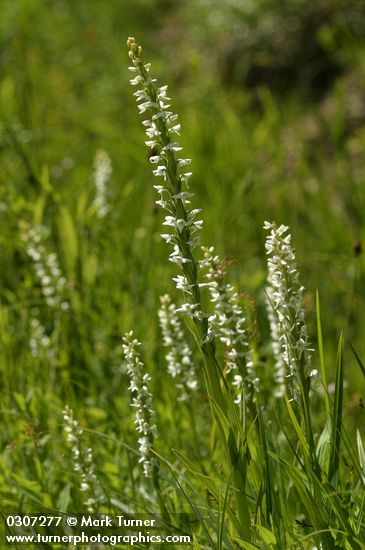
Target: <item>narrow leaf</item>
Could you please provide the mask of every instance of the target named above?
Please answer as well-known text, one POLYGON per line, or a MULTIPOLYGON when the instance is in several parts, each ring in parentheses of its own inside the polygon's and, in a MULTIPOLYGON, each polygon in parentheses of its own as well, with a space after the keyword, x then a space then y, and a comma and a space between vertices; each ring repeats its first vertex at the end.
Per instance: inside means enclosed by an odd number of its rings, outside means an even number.
POLYGON ((307 459, 309 456, 309 448, 304 434, 298 422, 292 407, 287 397, 285 395, 285 400, 289 415, 294 428, 302 447, 304 453, 307 459))
POLYGON ((330 456, 328 472, 328 478, 331 482, 338 472, 339 466, 341 439, 342 413, 343 405, 343 335, 341 334, 339 341, 337 357, 336 372, 335 394, 334 399, 332 419, 332 428, 331 441, 330 456))
POLYGON ((365 378, 365 366, 361 360, 359 356, 351 344, 351 343, 349 344, 352 351, 361 370, 365 378))
POLYGON ((328 387, 326 373, 324 358, 323 337, 322 332, 321 315, 320 308, 319 293, 317 288, 316 295, 316 309, 317 327, 317 331, 318 347, 320 360, 321 378, 322 384, 324 388, 324 395, 327 417, 331 416, 330 415, 330 401, 328 393, 328 387))
POLYGON ((363 444, 361 438, 359 430, 357 430, 357 443, 359 458, 360 467, 362 472, 362 480, 365 485, 365 452, 363 444))
POLYGON ((78 254, 78 240, 76 230, 70 211, 65 207, 61 207, 60 210, 58 220, 58 225, 61 242, 64 254, 65 262, 67 266, 67 270, 70 276, 74 276, 76 267, 76 262, 78 254))

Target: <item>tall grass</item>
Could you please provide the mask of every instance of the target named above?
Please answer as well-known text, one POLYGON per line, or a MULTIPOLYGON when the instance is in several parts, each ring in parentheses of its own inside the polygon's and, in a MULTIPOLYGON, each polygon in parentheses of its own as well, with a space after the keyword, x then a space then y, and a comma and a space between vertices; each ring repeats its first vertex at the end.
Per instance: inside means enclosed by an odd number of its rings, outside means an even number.
MULTIPOLYGON (((350 354, 347 351, 346 333, 338 332, 332 316, 354 311, 341 302, 348 299, 338 281, 340 307, 334 291, 327 302, 319 292, 315 306, 303 291, 296 266, 306 264, 305 281, 312 258, 307 257, 316 237, 305 235, 310 222, 324 234, 329 247, 348 244, 349 234, 338 233, 341 224, 337 217, 329 226, 332 207, 326 191, 333 188, 324 166, 318 161, 318 181, 322 175, 325 192, 315 195, 320 217, 297 186, 289 196, 288 187, 300 173, 310 195, 310 161, 297 159, 298 151, 288 150, 289 161, 271 137, 282 135, 282 114, 269 95, 262 92, 265 115, 260 119, 255 114, 246 114, 249 136, 244 148, 235 143, 235 136, 247 136, 234 113, 242 104, 225 105, 219 113, 219 97, 207 98, 201 112, 185 112, 185 130, 168 107, 167 89, 154 81, 151 67, 142 60, 142 51, 134 39, 128 41, 141 113, 146 117, 148 156, 158 180, 156 210, 141 136, 133 123, 122 138, 123 164, 112 144, 110 155, 98 145, 80 167, 66 156, 51 170, 38 166, 19 129, 3 126, 15 154, 22 158, 22 174, 28 174, 29 188, 14 176, 2 208, 6 262, 0 308, 1 375, 4 389, 1 404, 3 423, 0 477, 2 486, 2 513, 45 510, 76 514, 88 509, 105 513, 143 512, 150 515, 161 513, 165 530, 190 534, 195 548, 364 549, 364 450, 360 403, 345 402, 352 375, 362 383, 363 359, 356 344, 350 354), (265 235, 259 229, 275 204, 275 217, 283 217, 286 224, 292 205, 306 223, 296 224, 297 260, 286 226, 266 225, 273 232, 266 241, 269 262, 267 281, 264 261, 265 235), (182 156, 182 145, 195 154, 190 172, 190 160, 182 156), (167 261, 166 247, 159 246, 159 232, 168 244, 170 266, 167 261), (160 207, 167 211, 162 223, 159 214, 160 207), (63 189, 58 178, 70 178, 63 189), (204 109, 214 109, 214 117, 208 117, 204 109), (232 260, 233 253, 240 254, 239 263, 232 260), (289 184, 279 182, 285 172, 289 184), (223 260, 211 245, 224 252, 223 260)), ((352 301, 358 298, 362 256, 340 259, 348 269, 345 276, 353 282, 352 301)), ((330 266, 324 283, 324 295, 331 285, 331 257, 313 256, 313 262, 330 266)), ((343 170, 344 153, 337 151, 333 170, 343 170)), ((356 337, 358 318, 350 316, 345 320, 356 337)), ((128 103, 128 120, 134 119, 128 103)))

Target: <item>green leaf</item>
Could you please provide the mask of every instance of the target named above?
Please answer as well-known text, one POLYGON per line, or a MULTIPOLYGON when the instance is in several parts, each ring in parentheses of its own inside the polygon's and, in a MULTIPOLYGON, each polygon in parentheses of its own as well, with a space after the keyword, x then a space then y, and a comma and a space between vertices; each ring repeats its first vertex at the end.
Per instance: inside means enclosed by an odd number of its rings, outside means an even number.
POLYGON ((41 194, 35 202, 33 210, 33 221, 35 226, 38 226, 42 224, 43 216, 43 214, 46 202, 46 198, 45 194, 41 194))
POLYGON ((194 534, 193 541, 193 550, 201 550, 202 547, 201 546, 198 541, 197 537, 194 534))
POLYGON ((257 525, 256 528, 260 535, 264 543, 268 544, 269 545, 276 545, 276 543, 277 543, 275 534, 273 533, 263 526, 257 525))
MULTIPOLYGON (((323 512, 322 503, 319 499, 314 497, 308 487, 308 474, 303 472, 296 467, 280 457, 276 457, 283 465, 289 476, 298 494, 300 500, 305 507, 307 513, 310 518, 311 522, 316 530, 320 531, 326 523, 326 519, 323 512)), ((323 548, 326 550, 332 550, 331 541, 328 540, 328 534, 325 534, 323 541, 323 548)), ((317 483, 317 488, 321 486, 316 477, 312 472, 309 471, 312 482, 317 483)), ((275 457, 273 453, 270 454, 275 457)))
POLYGON ((328 387, 326 373, 324 358, 323 338, 322 333, 321 315, 320 308, 319 293, 317 288, 316 295, 316 309, 317 329, 317 333, 318 347, 320 360, 321 378, 322 384, 324 388, 324 397, 327 416, 330 416, 330 401, 328 393, 328 387))
POLYGON ((235 536, 232 540, 241 548, 244 550, 256 550, 261 548, 257 545, 251 543, 242 539, 240 539, 236 537, 235 536))
POLYGON ((13 392, 13 397, 21 412, 24 413, 26 412, 27 408, 26 402, 24 396, 21 394, 17 392, 13 392))
POLYGON ((37 481, 27 479, 22 476, 17 474, 13 472, 13 473, 10 474, 11 478, 15 481, 18 486, 27 492, 37 496, 39 498, 42 494, 42 489, 40 485, 37 481))
POLYGON ((103 465, 102 469, 104 473, 108 476, 108 475, 115 476, 120 472, 120 470, 117 464, 109 462, 104 462, 103 465))
POLYGON ((351 343, 349 344, 351 349, 362 372, 365 378, 365 366, 361 360, 359 356, 351 344, 351 343))
POLYGON ((214 478, 209 477, 201 472, 197 471, 192 462, 186 457, 178 451, 176 449, 172 449, 172 451, 179 459, 185 467, 187 471, 200 478, 203 479, 206 486, 209 491, 218 499, 218 494, 214 478))
POLYGON ((77 223, 83 223, 85 219, 86 215, 88 197, 87 193, 83 192, 81 192, 77 202, 76 211, 76 217, 77 223))
POLYGON ((230 426, 229 421, 225 413, 222 409, 218 403, 214 398, 210 396, 210 400, 214 417, 224 444, 228 453, 230 453, 229 445, 228 436, 230 432, 230 426))
POLYGON ((331 427, 332 425, 330 416, 328 417, 324 428, 319 438, 316 451, 316 455, 320 466, 322 471, 328 471, 330 451, 331 439, 331 427))
POLYGON ((97 275, 98 259, 95 255, 91 254, 90 255, 84 256, 82 264, 82 273, 83 281, 86 286, 92 287, 94 284, 97 275))
POLYGON ((57 509, 62 513, 67 513, 68 506, 70 499, 70 485, 67 483, 61 491, 57 501, 57 509))
POLYGON ((42 478, 43 473, 42 470, 42 464, 40 460, 36 455, 34 458, 34 463, 36 472, 39 480, 43 479, 42 478))
POLYGON ((231 479, 233 471, 231 471, 227 484, 224 496, 223 504, 222 509, 219 515, 220 509, 220 498, 218 501, 218 521, 219 519, 218 526, 218 531, 217 538, 218 550, 222 550, 223 546, 223 539, 224 527, 227 505, 231 479))
POLYGON ((265 427, 264 421, 262 416, 262 412, 260 409, 258 412, 258 424, 261 443, 263 450, 264 463, 264 467, 262 485, 264 488, 261 495, 265 494, 266 498, 266 522, 267 520, 270 526, 271 523, 270 517, 271 518, 273 511, 273 500, 269 458, 268 450, 268 446, 265 427))
POLYGON ((66 207, 62 206, 59 213, 58 220, 58 225, 62 248, 63 248, 64 257, 68 273, 72 277, 74 277, 76 269, 76 262, 78 255, 78 241, 75 226, 71 215, 69 211, 66 207))
POLYGON ((111 498, 110 501, 113 506, 118 510, 120 510, 125 513, 129 513, 130 512, 130 508, 126 504, 115 498, 111 498))
POLYGON ((174 469, 170 463, 163 459, 162 461, 169 469, 182 495, 183 495, 192 511, 195 513, 196 517, 200 524, 207 538, 214 548, 214 544, 209 531, 206 526, 204 517, 201 513, 200 509, 190 497, 184 489, 175 472, 174 469))
POLYGON ((343 336, 341 333, 339 341, 336 366, 336 373, 335 392, 332 417, 332 427, 329 464, 328 471, 328 478, 331 482, 338 473, 340 455, 341 437, 342 418, 343 402, 343 336))
POLYGON ((362 479, 364 485, 365 483, 365 452, 361 438, 359 430, 357 430, 357 443, 359 458, 360 467, 362 472, 362 479))
POLYGON ((289 401, 285 395, 285 400, 286 404, 289 414, 290 418, 297 435, 302 447, 302 449, 307 459, 309 456, 309 448, 304 434, 298 422, 292 407, 289 401))

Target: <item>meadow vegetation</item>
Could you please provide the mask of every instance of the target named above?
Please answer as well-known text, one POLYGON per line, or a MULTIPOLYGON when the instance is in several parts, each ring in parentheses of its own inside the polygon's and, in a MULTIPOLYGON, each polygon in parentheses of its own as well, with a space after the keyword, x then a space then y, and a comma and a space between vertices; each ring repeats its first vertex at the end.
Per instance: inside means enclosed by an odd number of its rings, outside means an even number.
POLYGON ((162 514, 167 532, 191 535, 194 549, 364 549, 365 460, 364 425, 365 403, 364 274, 365 142, 363 4, 329 0, 310 6, 298 1, 242 3, 233 0, 98 2, 8 0, 0 6, 0 208, 2 268, 0 294, 1 443, 0 456, 1 513, 131 513, 162 514), (142 52, 134 39, 125 40, 133 33, 144 47, 142 52), (137 90, 141 120, 132 94, 137 90))

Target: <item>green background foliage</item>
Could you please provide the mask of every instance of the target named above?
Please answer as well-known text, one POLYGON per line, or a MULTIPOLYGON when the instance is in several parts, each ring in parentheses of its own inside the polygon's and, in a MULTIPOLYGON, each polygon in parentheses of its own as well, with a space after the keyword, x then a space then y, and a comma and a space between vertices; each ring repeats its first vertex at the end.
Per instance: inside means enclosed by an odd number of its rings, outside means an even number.
MULTIPOLYGON (((179 113, 185 154, 193 159, 191 184, 196 206, 204 208, 203 241, 232 262, 229 275, 247 303, 260 360, 272 362, 265 308, 265 258, 263 220, 273 220, 290 226, 305 293, 305 306, 311 340, 317 348, 315 294, 319 290, 328 383, 334 382, 338 336, 343 329, 345 337, 344 369, 345 389, 343 412, 350 438, 355 440, 355 427, 364 428, 364 409, 359 400, 365 398, 362 375, 348 342, 365 361, 363 310, 365 306, 364 243, 365 173, 365 80, 364 3, 329 0, 312 3, 296 0, 251 2, 203 0, 137 0, 133 2, 90 0, 3 0, 0 9, 0 244, 1 255, 0 316, 1 437, 0 476, 3 510, 20 510, 22 501, 60 511, 83 509, 62 431, 62 408, 68 402, 85 428, 104 488, 114 506, 141 506, 135 455, 136 439, 129 402, 128 381, 122 364, 121 333, 132 328, 142 341, 158 418, 164 418, 158 450, 177 468, 180 458, 170 448, 194 458, 203 472, 219 478, 219 466, 210 446, 209 406, 202 391, 196 398, 195 429, 199 435, 199 447, 192 435, 191 413, 175 400, 173 383, 167 376, 156 311, 161 293, 175 293, 171 277, 177 273, 167 259, 167 250, 160 238, 162 213, 157 209, 144 137, 129 84, 128 59, 125 46, 127 35, 137 36, 160 84, 168 83, 174 111, 179 113), (21 238, 20 220, 50 228, 46 246, 57 253, 68 284, 69 311, 56 313, 47 308, 21 238), (101 221, 92 206, 95 194, 93 164, 96 151, 102 148, 109 152, 114 172, 108 188, 109 215, 101 221), (34 316, 40 319, 52 341, 53 359, 32 356, 29 349, 30 323, 34 316)), ((197 502, 203 501, 210 482, 197 479, 189 487, 197 502)), ((320 425, 325 417, 318 402, 314 423, 320 425)))

